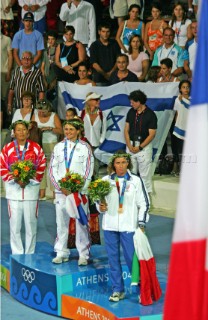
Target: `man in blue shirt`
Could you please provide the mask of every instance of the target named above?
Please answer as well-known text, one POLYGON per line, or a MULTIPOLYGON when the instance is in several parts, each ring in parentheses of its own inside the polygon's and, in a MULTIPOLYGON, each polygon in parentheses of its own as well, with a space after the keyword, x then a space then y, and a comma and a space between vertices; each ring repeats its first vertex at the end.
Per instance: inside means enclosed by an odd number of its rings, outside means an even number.
POLYGON ((21 66, 21 61, 22 53, 26 51, 28 51, 32 52, 34 59, 32 63, 38 67, 40 66, 40 61, 42 54, 42 50, 44 50, 44 42, 42 34, 38 31, 37 30, 33 30, 34 16, 31 12, 27 12, 24 16, 23 20, 24 28, 24 29, 19 31, 15 34, 12 42, 13 56, 18 66, 21 66))

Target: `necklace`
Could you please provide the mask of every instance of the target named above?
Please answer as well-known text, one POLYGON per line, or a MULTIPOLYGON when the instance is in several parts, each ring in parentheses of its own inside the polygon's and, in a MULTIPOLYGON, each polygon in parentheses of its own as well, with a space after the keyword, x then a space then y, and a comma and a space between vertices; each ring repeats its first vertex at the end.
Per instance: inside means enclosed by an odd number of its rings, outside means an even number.
POLYGON ((94 115, 98 113, 98 110, 96 108, 94 111, 89 111, 89 113, 88 111, 89 115, 94 115))

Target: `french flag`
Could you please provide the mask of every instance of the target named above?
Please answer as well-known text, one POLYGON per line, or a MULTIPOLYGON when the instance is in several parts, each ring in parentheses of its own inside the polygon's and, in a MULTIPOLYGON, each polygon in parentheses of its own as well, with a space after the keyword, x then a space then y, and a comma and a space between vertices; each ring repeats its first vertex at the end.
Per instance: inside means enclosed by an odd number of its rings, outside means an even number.
POLYGON ((208 37, 207 32, 208 0, 201 0, 200 15, 198 30, 198 49, 196 59, 196 64, 192 87, 192 100, 189 112, 186 139, 183 155, 182 173, 179 190, 179 195, 176 218, 174 229, 169 272, 167 289, 166 293, 164 311, 164 320, 208 320, 208 186, 208 94, 208 37))
POLYGON ((84 208, 88 201, 86 196, 81 194, 77 192, 76 192, 69 194, 66 198, 66 210, 71 218, 78 219, 81 224, 84 225, 88 225, 88 219, 86 211, 84 208))

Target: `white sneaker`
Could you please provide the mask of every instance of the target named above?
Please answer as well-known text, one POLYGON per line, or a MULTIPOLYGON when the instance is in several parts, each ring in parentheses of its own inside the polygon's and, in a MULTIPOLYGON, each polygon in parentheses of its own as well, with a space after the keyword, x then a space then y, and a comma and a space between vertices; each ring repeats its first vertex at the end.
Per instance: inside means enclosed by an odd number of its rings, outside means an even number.
POLYGON ((78 265, 81 266, 86 266, 88 264, 88 260, 86 258, 82 257, 80 257, 78 261, 78 265))
POLYGON ((109 301, 115 302, 119 302, 117 301, 121 300, 125 298, 125 296, 124 292, 115 292, 109 297, 109 301))
POLYGON ((69 260, 69 258, 65 257, 57 257, 59 256, 56 257, 51 261, 56 264, 60 264, 64 262, 68 262, 69 260))

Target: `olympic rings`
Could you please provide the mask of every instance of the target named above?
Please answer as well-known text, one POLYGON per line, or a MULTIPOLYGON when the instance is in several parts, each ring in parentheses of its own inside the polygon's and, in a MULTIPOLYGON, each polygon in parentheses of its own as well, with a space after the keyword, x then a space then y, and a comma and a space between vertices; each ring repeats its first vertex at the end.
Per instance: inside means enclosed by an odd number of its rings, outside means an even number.
POLYGON ((22 275, 25 281, 31 283, 35 280, 35 273, 32 271, 27 270, 24 268, 22 268, 22 275))

